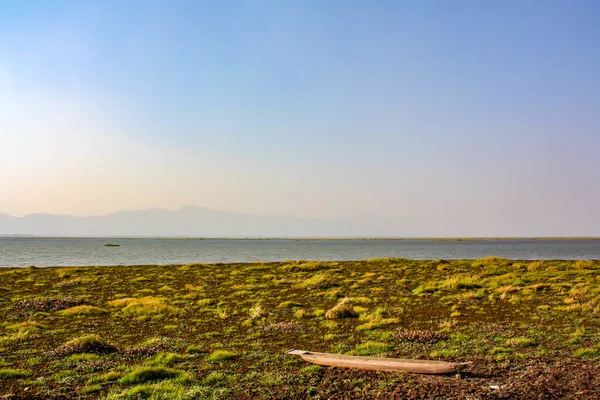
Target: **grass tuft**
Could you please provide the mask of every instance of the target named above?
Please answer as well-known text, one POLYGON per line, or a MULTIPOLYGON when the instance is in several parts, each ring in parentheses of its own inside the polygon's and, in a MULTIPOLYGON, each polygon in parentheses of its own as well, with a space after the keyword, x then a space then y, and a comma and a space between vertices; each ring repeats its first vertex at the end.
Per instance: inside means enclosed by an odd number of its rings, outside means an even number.
POLYGON ((100 314, 107 312, 100 308, 92 306, 86 305, 81 305, 58 311, 59 314, 65 316, 81 315, 100 314))
POLYGON ((13 369, 0 369, 0 379, 15 379, 24 378, 29 376, 29 373, 25 371, 13 369))
POLYGON ((335 286, 334 280, 332 276, 328 273, 324 272, 319 272, 311 277, 304 280, 297 284, 297 287, 301 288, 310 289, 326 289, 335 286))
POLYGON ((123 313, 134 314, 151 314, 176 311, 176 309, 165 304, 164 299, 155 297, 147 296, 148 297, 136 298, 124 298, 111 301, 108 304, 113 307, 120 307, 123 313))
POLYGON ((226 376, 222 373, 218 372, 212 372, 206 376, 202 381, 202 384, 209 386, 216 386, 227 382, 228 380, 226 376))
POLYGON ((369 342, 362 343, 356 346, 354 350, 350 353, 352 354, 362 356, 371 356, 382 355, 386 353, 387 351, 391 350, 392 346, 387 343, 381 342, 367 341, 369 342))
POLYGON ((329 320, 341 319, 350 318, 357 318, 358 314, 353 308, 353 307, 350 303, 350 298, 345 298, 335 306, 326 312, 325 318, 329 320))
POLYGON ((590 359, 594 359, 600 357, 600 345, 597 345, 597 346, 586 348, 579 349, 574 352, 574 355, 578 357, 590 359))
POLYGON ((181 382, 189 381, 189 379, 184 372, 173 369, 164 367, 142 367, 134 370, 122 377, 119 382, 122 384, 136 384, 171 379, 176 379, 181 382))
POLYGON ((301 303, 293 301, 285 301, 276 306, 279 308, 287 308, 302 307, 303 305, 301 303))
POLYGON ((234 353, 230 351, 224 350, 216 350, 207 357, 208 361, 216 362, 220 362, 232 359, 238 356, 234 353))
POLYGON ((4 326, 8 330, 14 330, 19 331, 24 333, 27 332, 36 332, 45 329, 47 329, 47 326, 43 324, 33 321, 25 321, 27 322, 23 322, 15 324, 11 324, 4 326))
POLYGON ((105 354, 117 351, 116 347, 115 347, 103 340, 97 335, 87 335, 75 338, 65 343, 57 349, 51 352, 51 354, 61 357, 77 353, 84 353, 105 354))
POLYGON ((146 363, 149 365, 170 365, 178 363, 184 361, 185 357, 181 355, 174 353, 163 353, 165 352, 157 354, 151 359, 146 363))

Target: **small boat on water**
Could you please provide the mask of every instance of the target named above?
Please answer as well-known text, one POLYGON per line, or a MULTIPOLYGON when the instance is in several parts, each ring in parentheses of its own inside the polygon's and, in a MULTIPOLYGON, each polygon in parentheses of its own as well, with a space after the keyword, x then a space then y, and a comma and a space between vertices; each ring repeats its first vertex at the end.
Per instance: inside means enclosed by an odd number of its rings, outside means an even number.
POLYGON ((120 247, 120 244, 109 243, 107 243, 103 245, 105 246, 103 247, 120 247))
POLYGON ((459 368, 470 363, 458 363, 428 360, 416 360, 359 356, 352 356, 346 355, 304 351, 302 350, 289 350, 286 354, 298 356, 308 362, 320 365, 371 370, 407 372, 426 374, 448 374, 458 372, 459 368))

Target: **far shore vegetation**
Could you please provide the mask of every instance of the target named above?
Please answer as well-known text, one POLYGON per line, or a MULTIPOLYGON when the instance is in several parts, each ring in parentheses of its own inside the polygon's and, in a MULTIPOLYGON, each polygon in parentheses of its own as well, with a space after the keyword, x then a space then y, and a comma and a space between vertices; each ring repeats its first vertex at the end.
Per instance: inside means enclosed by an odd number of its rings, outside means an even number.
MULTIPOLYGON (((154 239, 177 240, 253 240, 260 241, 279 240, 302 241, 449 241, 447 242, 462 241, 466 242, 473 241, 577 241, 600 240, 600 237, 191 237, 169 236, 144 236, 140 237, 136 236, 45 236, 23 235, 0 235, 0 238, 37 239, 118 239, 122 240, 133 239, 154 239)), ((117 247, 121 244, 106 243, 105 246, 109 247, 113 246, 117 247)))
POLYGON ((302 261, 114 267, 0 268, 0 393, 8 398, 153 399, 214 399, 395 398, 425 398, 432 393, 441 398, 600 398, 600 261, 521 261, 491 257, 474 260, 433 260, 377 259, 341 262, 302 261), (472 362, 459 376, 438 377, 320 367, 284 353, 291 348, 345 354, 472 362))

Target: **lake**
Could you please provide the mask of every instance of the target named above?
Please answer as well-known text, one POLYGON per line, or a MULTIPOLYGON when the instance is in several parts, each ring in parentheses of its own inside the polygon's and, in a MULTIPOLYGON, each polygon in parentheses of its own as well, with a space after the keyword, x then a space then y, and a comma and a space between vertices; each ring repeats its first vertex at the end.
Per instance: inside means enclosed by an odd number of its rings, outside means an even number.
POLYGON ((39 267, 55 266, 128 265, 200 263, 270 261, 305 259, 310 260, 353 260, 390 257, 418 259, 473 259, 492 255, 512 259, 600 259, 600 240, 510 240, 464 241, 396 240, 256 240, 216 239, 206 240, 130 238, 38 238, 0 237, 0 267, 35 265, 39 267), (120 244, 120 247, 104 247, 108 243, 120 244))

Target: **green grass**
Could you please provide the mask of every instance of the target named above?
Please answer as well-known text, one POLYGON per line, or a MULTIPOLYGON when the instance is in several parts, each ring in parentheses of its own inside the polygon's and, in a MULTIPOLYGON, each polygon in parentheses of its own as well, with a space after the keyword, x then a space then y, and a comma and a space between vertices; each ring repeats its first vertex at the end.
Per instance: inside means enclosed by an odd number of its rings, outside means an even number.
POLYGON ((0 369, 0 379, 16 379, 28 377, 30 375, 28 372, 20 370, 12 369, 0 369))
POLYGON ((189 400, 213 398, 213 391, 200 386, 194 386, 188 387, 182 386, 175 381, 168 380, 151 384, 143 384, 137 385, 129 389, 121 390, 115 389, 111 390, 105 400, 139 400, 143 399, 152 400, 189 400))
POLYGON ((153 357, 149 360, 147 362, 148 365, 163 365, 167 366, 182 362, 186 359, 186 357, 175 353, 166 353, 162 352, 153 357))
POLYGON ((228 381, 227 377, 223 373, 217 372, 212 372, 206 376, 202 381, 203 384, 209 386, 214 386, 222 384, 228 381))
POLYGON ((358 325, 355 329, 358 331, 365 331, 377 329, 380 329, 389 325, 396 324, 400 321, 396 318, 383 318, 381 319, 373 320, 373 321, 358 325))
POLYGON ((583 358, 599 358, 600 356, 600 345, 588 348, 584 348, 576 350, 574 354, 575 356, 583 358))
POLYGON ((282 377, 276 374, 267 374, 260 379, 260 383, 263 385, 268 386, 277 386, 282 385, 283 381, 282 377))
POLYGON ((216 301, 212 299, 199 299, 201 300, 197 300, 196 305, 199 307, 205 307, 211 305, 216 304, 216 301))
POLYGON ((536 340, 526 337, 514 337, 516 338, 511 338, 506 341, 507 345, 514 347, 523 347, 536 346, 537 344, 536 340))
POLYGON ((77 392, 81 395, 84 395, 92 393, 100 392, 102 389, 102 385, 96 384, 88 386, 82 388, 77 392))
POLYGON ((98 354, 90 353, 78 353, 68 356, 68 360, 77 362, 80 361, 87 361, 98 360, 100 356, 98 354))
POLYGON ((175 379, 180 382, 189 380, 185 373, 181 371, 164 367, 142 367, 134 370, 123 376, 120 380, 120 384, 136 384, 157 381, 171 379, 175 379))
POLYGON ((300 307, 304 306, 302 304, 295 301, 288 300, 281 303, 276 307, 281 308, 287 308, 300 307))
POLYGON ((301 369, 301 372, 306 374, 310 374, 319 372, 325 368, 319 365, 310 365, 301 369))
POLYGON ((204 351, 204 350, 201 346, 193 345, 188 345, 186 349, 186 352, 190 354, 196 354, 203 353, 204 351))
POLYGON ((430 354, 431 359, 440 359, 455 358, 459 355, 459 350, 457 349, 441 349, 437 350, 433 350, 430 354))
POLYGON ((388 343, 380 342, 369 341, 369 342, 362 343, 356 346, 355 349, 350 353, 354 355, 365 356, 376 356, 385 354, 387 351, 391 350, 392 346, 388 343))
POLYGON ((236 358, 238 356, 233 352, 225 350, 216 350, 210 354, 207 358, 209 361, 216 362, 220 362, 236 358))

